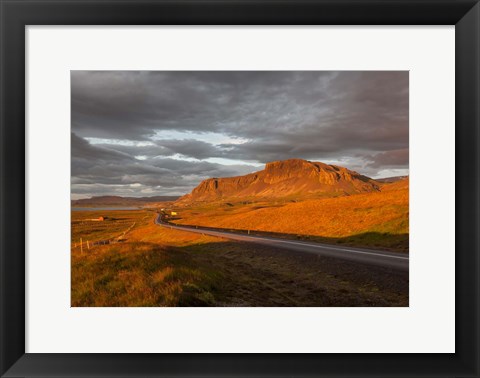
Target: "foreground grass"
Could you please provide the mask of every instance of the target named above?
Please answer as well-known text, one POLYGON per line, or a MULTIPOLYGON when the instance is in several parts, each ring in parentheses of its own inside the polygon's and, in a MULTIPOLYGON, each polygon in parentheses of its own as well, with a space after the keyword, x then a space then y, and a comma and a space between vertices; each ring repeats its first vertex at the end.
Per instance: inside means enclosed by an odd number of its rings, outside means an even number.
MULTIPOLYGON (((215 272, 198 269, 195 263, 181 247, 187 245, 191 246, 211 242, 213 238, 198 236, 188 233, 168 231, 153 224, 155 213, 144 211, 132 211, 130 212, 102 212, 112 219, 112 232, 107 232, 105 228, 106 222, 89 222, 88 234, 105 236, 115 234, 120 226, 135 219, 139 224, 127 234, 124 242, 91 247, 88 251, 84 247, 83 254, 78 247, 71 249, 71 300, 72 306, 187 306, 209 305, 213 303, 210 293, 216 281, 215 272)), ((74 221, 83 215, 75 215, 74 221)), ((86 212, 88 216, 92 212, 86 212)))
POLYGON ((76 248, 71 251, 71 306, 408 306, 408 274, 377 267, 367 266, 301 253, 294 253, 253 244, 233 242, 228 240, 160 227, 153 224, 154 215, 146 213, 148 217, 140 222, 127 236, 125 242, 108 245, 96 246, 87 252, 81 253, 76 248))
POLYGON ((72 255, 72 306, 167 306, 190 305, 206 305, 213 302, 210 292, 214 287, 215 282, 213 272, 211 278, 208 272, 199 270, 188 257, 185 253, 171 251, 160 245, 136 242, 99 247, 95 252, 82 256, 72 255))

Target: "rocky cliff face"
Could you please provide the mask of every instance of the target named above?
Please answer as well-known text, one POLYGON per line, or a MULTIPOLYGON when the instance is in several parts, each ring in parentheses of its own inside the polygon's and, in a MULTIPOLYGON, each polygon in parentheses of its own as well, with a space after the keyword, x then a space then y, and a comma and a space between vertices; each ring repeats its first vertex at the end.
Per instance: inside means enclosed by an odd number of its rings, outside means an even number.
POLYGON ((283 160, 267 163, 264 170, 243 176, 224 178, 212 178, 202 181, 191 193, 179 198, 178 204, 194 202, 203 202, 223 200, 231 200, 231 201, 256 198, 261 199, 269 199, 287 197, 300 197, 348 195, 357 193, 379 191, 379 186, 375 181, 358 173, 339 166, 329 165, 319 162, 314 162, 298 159, 283 160))

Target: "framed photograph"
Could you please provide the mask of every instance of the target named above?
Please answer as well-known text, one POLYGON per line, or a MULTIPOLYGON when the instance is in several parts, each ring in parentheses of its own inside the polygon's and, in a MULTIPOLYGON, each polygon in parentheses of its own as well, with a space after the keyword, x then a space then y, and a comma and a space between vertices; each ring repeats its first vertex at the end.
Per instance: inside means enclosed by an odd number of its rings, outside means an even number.
POLYGON ((479 150, 480 6, 477 1, 343 1, 339 2, 247 1, 230 2, 108 1, 21 2, 1 1, 1 237, 1 341, 0 368, 2 377, 199 376, 385 376, 390 377, 479 376, 479 150))
POLYGON ((409 220, 408 71, 71 71, 71 307, 408 307, 409 301, 409 220))

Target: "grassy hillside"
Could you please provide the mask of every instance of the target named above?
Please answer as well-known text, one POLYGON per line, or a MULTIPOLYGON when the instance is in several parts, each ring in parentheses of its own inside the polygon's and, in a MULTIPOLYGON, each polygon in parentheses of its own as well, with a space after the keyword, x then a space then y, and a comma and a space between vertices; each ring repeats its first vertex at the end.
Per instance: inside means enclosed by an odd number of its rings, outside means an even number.
POLYGON ((313 239, 321 241, 371 247, 385 248, 400 251, 408 251, 409 214, 408 180, 384 185, 381 192, 354 195, 335 198, 308 200, 296 203, 264 203, 250 204, 226 203, 183 209, 179 209, 179 218, 174 222, 182 224, 241 230, 259 231, 288 234, 298 237, 313 239))

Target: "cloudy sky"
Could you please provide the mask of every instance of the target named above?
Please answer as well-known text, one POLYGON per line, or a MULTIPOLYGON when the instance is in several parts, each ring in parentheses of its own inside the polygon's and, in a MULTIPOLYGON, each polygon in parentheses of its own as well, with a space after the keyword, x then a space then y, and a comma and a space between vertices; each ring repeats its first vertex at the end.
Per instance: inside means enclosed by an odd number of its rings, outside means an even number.
POLYGON ((304 71, 222 72, 104 71, 71 71, 72 199, 101 195, 143 196, 164 195, 184 195, 205 178, 241 175, 262 169, 265 162, 294 158, 337 164, 375 178, 408 174, 408 103, 409 93, 408 72, 376 71, 360 72, 304 71))

